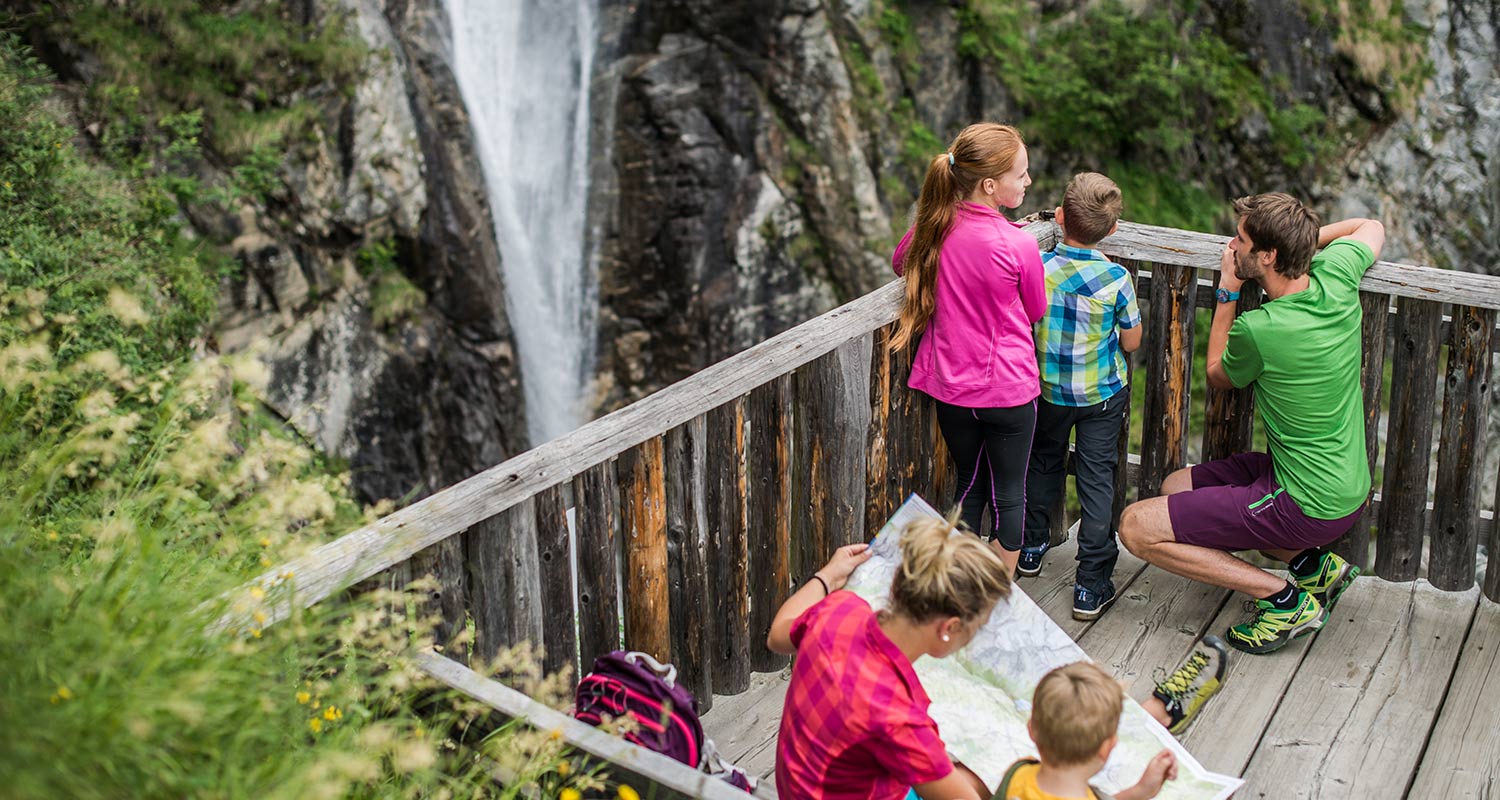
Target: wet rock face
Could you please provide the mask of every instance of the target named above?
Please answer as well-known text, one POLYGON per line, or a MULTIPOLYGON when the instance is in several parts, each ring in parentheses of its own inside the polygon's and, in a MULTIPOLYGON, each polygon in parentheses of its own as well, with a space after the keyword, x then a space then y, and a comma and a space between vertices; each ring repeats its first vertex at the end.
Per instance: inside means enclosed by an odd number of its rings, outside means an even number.
POLYGON ((272 370, 267 402, 326 452, 348 459, 357 491, 366 499, 420 497, 500 462, 527 446, 519 378, 483 181, 459 92, 444 60, 446 35, 439 0, 342 0, 340 7, 372 51, 360 84, 325 106, 325 122, 308 154, 289 163, 282 176, 289 190, 268 208, 243 208, 234 219, 214 221, 226 229, 243 270, 223 290, 219 342, 226 351, 253 347, 272 370))
POLYGON ((1447 2, 1409 3, 1406 10, 1429 27, 1428 56, 1434 71, 1412 113, 1399 119, 1372 142, 1351 165, 1349 182, 1340 206, 1347 213, 1375 213, 1385 220, 1389 237, 1385 257, 1471 272, 1500 273, 1500 148, 1500 3, 1495 0, 1451 0, 1447 2))

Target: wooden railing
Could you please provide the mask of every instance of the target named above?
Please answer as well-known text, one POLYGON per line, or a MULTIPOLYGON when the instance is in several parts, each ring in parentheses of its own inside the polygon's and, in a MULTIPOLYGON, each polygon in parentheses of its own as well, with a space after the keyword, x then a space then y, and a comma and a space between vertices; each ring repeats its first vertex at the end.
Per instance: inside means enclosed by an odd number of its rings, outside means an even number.
MULTIPOLYGON (((752 672, 778 669, 787 661, 763 647, 771 617, 797 581, 814 571, 837 545, 866 539, 911 491, 947 504, 951 477, 929 399, 905 388, 912 353, 887 351, 902 288, 895 282, 269 572, 261 584, 290 583, 275 618, 383 573, 395 580, 432 573, 440 586, 431 599, 453 633, 472 621, 479 655, 526 639, 545 647, 547 669, 591 664, 596 655, 624 646, 672 660, 706 711, 714 695, 745 691, 752 672)), ((1491 554, 1500 546, 1500 526, 1487 525, 1480 498, 1496 478, 1481 469, 1500 278, 1380 262, 1364 278, 1364 393, 1370 465, 1383 471, 1378 503, 1338 545, 1340 552, 1390 581, 1416 579, 1424 541, 1430 542, 1429 580, 1441 589, 1460 590, 1474 585, 1478 537, 1487 533, 1491 554), (1383 461, 1377 458, 1386 361, 1390 361, 1389 440, 1383 461), (1432 507, 1428 491, 1433 429, 1439 433, 1432 507)), ((1154 496, 1167 473, 1187 463, 1191 402, 1206 404, 1200 452, 1206 460, 1251 447, 1253 391, 1191 393, 1196 315, 1209 313, 1224 237, 1124 223, 1102 248, 1136 273, 1147 330, 1132 383, 1142 409, 1139 459, 1127 452, 1128 422, 1116 484, 1116 514, 1131 496, 1154 496)), ((1058 234, 1050 222, 1027 228, 1048 249, 1058 234)), ((477 679, 434 668, 433 674, 468 691, 477 679)), ((1500 569, 1490 569, 1483 593, 1500 600, 1500 569)))

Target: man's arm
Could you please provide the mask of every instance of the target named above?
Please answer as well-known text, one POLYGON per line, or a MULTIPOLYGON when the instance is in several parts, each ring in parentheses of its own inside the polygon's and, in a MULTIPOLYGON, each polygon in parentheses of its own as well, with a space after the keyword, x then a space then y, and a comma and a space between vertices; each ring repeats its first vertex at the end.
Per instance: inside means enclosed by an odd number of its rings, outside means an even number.
MULTIPOLYGON (((1236 388, 1225 372, 1221 363, 1228 341, 1229 333, 1237 315, 1238 302, 1229 302, 1216 304, 1209 335, 1206 358, 1206 378, 1209 385, 1217 389, 1231 389, 1236 388)), ((1232 293, 1241 291, 1244 283, 1236 275, 1234 269, 1234 255, 1227 245, 1221 258, 1220 275, 1220 287, 1232 293)))
POLYGON ((1324 248, 1338 238, 1350 238, 1364 243, 1370 248, 1376 260, 1380 257, 1385 237, 1384 225, 1378 220, 1359 218, 1351 218, 1323 226, 1319 231, 1318 240, 1318 249, 1324 248))

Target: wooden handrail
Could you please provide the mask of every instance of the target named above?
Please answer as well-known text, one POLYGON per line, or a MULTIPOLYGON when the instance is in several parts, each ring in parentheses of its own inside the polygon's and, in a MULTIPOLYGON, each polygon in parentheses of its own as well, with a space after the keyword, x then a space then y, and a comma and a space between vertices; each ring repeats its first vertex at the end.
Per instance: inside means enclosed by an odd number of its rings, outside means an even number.
MULTIPOLYGON (((268 571, 237 591, 242 594, 257 586, 280 599, 263 608, 267 626, 283 619, 296 607, 306 607, 408 559, 419 552, 614 457, 745 394, 895 320, 903 286, 898 280, 700 371, 637 402, 536 447, 268 571)), ((244 628, 249 626, 249 611, 233 610, 218 619, 217 628, 244 628)), ((1025 228, 1043 246, 1050 246, 1057 228, 1045 221, 1025 228)))

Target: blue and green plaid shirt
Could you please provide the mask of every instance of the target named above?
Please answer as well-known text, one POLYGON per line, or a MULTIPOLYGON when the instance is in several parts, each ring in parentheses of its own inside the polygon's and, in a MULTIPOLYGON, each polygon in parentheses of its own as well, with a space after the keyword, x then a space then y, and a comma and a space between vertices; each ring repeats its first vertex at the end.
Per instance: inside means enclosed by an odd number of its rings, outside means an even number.
POLYGON ((1139 326, 1141 319, 1132 279, 1124 267, 1109 261, 1100 251, 1059 244, 1043 256, 1049 307, 1035 329, 1043 399, 1059 406, 1090 406, 1108 399, 1124 387, 1127 375, 1125 357, 1119 346, 1118 328, 1127 329, 1139 326))

